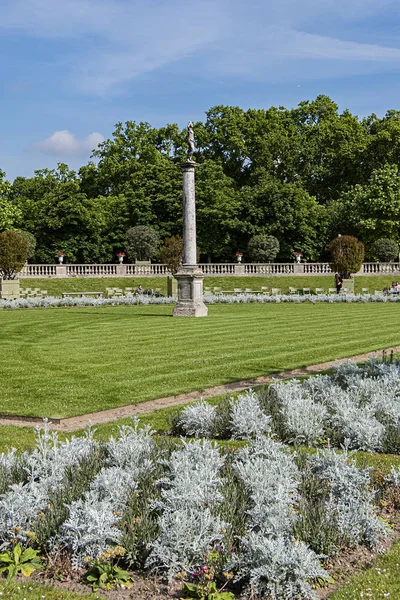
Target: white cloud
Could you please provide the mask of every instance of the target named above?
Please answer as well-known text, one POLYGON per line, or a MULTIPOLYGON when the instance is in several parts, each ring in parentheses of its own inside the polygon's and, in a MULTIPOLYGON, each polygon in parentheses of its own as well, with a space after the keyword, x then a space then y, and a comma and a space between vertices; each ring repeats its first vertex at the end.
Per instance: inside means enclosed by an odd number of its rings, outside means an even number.
POLYGON ((180 0, 3 0, 0 30, 22 31, 29 35, 49 39, 70 39, 75 42, 68 47, 69 81, 74 81, 74 88, 89 94, 107 94, 121 90, 121 86, 146 73, 195 57, 199 76, 216 72, 220 76, 244 76, 248 79, 267 81, 274 81, 298 75, 308 78, 342 74, 372 72, 380 68, 391 69, 400 66, 400 48, 383 47, 376 42, 373 17, 385 14, 386 19, 400 15, 400 3, 396 0, 284 0, 272 2, 264 0, 203 0, 197 3, 180 0), (363 40, 358 39, 350 25, 359 22, 363 23, 363 40), (370 19, 370 36, 364 24, 370 19), (344 25, 345 32, 338 31, 344 25))
POLYGON ((97 148, 100 143, 104 141, 103 135, 97 132, 93 132, 85 138, 80 140, 73 134, 67 130, 59 130, 61 131, 56 131, 44 140, 33 144, 30 149, 48 154, 62 156, 73 156, 86 154, 97 148))

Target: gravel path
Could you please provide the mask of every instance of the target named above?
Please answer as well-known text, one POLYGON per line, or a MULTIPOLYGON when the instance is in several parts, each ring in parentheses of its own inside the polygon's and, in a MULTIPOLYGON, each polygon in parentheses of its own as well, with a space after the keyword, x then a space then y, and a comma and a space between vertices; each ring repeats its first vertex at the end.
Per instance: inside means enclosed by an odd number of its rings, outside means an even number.
MULTIPOLYGON (((59 419, 52 419, 52 429, 59 431, 70 432, 85 428, 89 422, 93 425, 97 425, 149 413, 155 410, 187 403, 195 400, 211 398, 222 394, 238 392, 272 382, 274 380, 287 379, 304 375, 314 374, 327 370, 336 364, 346 362, 350 358, 356 362, 363 362, 373 355, 377 355, 378 351, 370 353, 308 366, 268 376, 238 381, 228 384, 211 387, 206 389, 148 401, 137 404, 124 406, 74 417, 59 419)), ((31 417, 0 415, 0 425, 29 426, 33 427, 42 423, 42 419, 37 417, 31 417)), ((395 353, 400 352, 400 345, 378 352, 395 353)))

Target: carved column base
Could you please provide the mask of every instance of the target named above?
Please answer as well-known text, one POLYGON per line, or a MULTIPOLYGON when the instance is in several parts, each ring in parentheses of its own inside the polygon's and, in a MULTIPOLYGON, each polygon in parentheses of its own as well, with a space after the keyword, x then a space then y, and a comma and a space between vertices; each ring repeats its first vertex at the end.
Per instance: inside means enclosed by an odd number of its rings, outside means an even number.
POLYGON ((203 317, 208 315, 208 309, 203 301, 203 282, 204 276, 201 270, 196 266, 184 266, 175 274, 178 284, 178 299, 174 309, 173 316, 186 317, 203 317))

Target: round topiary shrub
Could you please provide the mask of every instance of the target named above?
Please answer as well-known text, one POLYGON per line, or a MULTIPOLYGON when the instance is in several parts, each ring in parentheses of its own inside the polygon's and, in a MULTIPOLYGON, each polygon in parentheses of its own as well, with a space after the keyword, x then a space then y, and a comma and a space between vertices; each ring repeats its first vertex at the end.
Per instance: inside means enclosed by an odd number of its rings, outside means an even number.
POLYGON ((126 248, 130 259, 136 259, 142 261, 147 261, 153 259, 158 255, 160 242, 158 233, 152 228, 148 226, 136 226, 129 229, 126 234, 126 248))
POLYGON ((370 249, 369 253, 372 259, 377 261, 384 262, 391 262, 399 258, 399 246, 393 239, 387 238, 380 238, 373 243, 370 249))
POLYGON ((357 273, 360 269, 364 261, 365 251, 364 244, 354 237, 345 235, 343 236, 339 236, 329 243, 328 248, 331 254, 333 270, 339 273, 343 278, 347 279, 351 277, 351 274, 357 273))
POLYGON ((273 236, 264 234, 258 234, 251 238, 248 244, 248 253, 251 259, 256 262, 272 262, 276 257, 279 252, 280 246, 278 239, 273 236))
POLYGON ((10 280, 15 279, 18 273, 21 271, 27 260, 29 251, 29 245, 27 239, 19 233, 15 231, 7 231, 0 234, 0 278, 10 280))

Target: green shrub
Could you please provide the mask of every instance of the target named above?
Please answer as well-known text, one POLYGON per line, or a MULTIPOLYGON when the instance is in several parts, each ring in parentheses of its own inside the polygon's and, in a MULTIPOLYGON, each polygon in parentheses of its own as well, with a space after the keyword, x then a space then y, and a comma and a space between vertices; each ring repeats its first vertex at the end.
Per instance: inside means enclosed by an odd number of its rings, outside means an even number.
POLYGON ((159 235, 153 228, 146 226, 137 226, 129 229, 126 234, 126 248, 130 259, 135 259, 143 261, 146 260, 150 260, 156 257, 159 251, 159 235))
POLYGON ((22 269, 27 260, 29 251, 29 245, 27 239, 19 233, 15 231, 7 231, 0 234, 0 277, 8 280, 15 279, 16 276, 22 269))
POLYGON ((381 238, 376 240, 369 250, 369 254, 373 260, 384 262, 390 262, 398 259, 399 255, 399 245, 393 240, 389 238, 381 238))
POLYGON ((279 252, 280 246, 278 239, 273 236, 262 234, 258 234, 251 238, 248 244, 248 253, 250 258, 256 262, 272 262, 276 257, 279 252))
POLYGON ((349 278, 353 274, 358 272, 363 264, 365 252, 364 244, 352 236, 348 236, 339 236, 329 243, 328 248, 331 254, 333 267, 334 271, 338 272, 344 278, 349 278))
POLYGON ((181 236, 177 235, 166 238, 160 252, 160 260, 162 263, 167 265, 172 274, 176 273, 182 264, 183 248, 183 240, 181 236))

